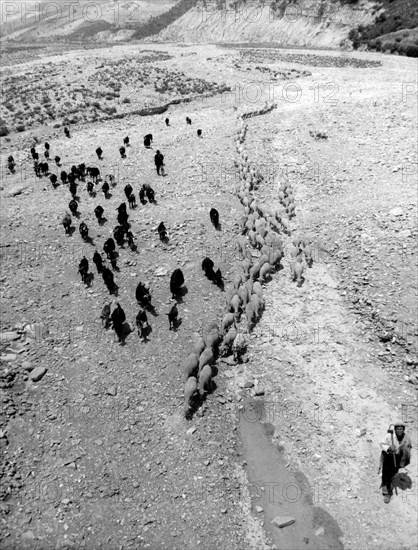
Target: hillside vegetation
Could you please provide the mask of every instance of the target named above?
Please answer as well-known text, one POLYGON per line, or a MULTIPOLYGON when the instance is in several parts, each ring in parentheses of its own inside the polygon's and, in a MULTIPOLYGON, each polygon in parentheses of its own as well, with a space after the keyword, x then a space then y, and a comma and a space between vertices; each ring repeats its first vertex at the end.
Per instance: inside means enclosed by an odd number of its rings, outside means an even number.
POLYGON ((418 57, 418 3, 414 0, 381 0, 377 5, 380 9, 374 23, 366 26, 361 25, 352 30, 349 34, 349 38, 353 43, 355 49, 365 44, 369 49, 405 55, 412 57, 418 57))
POLYGON ((46 2, 16 2, 5 11, 0 26, 4 41, 44 42, 48 41, 112 43, 139 40, 162 42, 262 42, 294 47, 339 48, 369 49, 414 57, 418 57, 418 3, 414 0, 261 0, 151 0, 147 2, 143 0, 115 4, 112 0, 102 0, 94 4, 86 0, 82 0, 70 10, 68 3, 55 7, 46 2))

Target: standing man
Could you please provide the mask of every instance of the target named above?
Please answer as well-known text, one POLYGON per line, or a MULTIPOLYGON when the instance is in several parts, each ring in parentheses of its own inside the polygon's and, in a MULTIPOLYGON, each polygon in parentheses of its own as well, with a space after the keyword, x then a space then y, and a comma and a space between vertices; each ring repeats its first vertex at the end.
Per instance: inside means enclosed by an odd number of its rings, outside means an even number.
POLYGON ((163 170, 164 162, 164 156, 159 152, 161 151, 157 150, 154 158, 157 171, 157 174, 160 175, 160 168, 161 170, 161 175, 164 175, 164 168, 163 170))
POLYGON ((412 444, 409 436, 405 434, 405 425, 402 421, 390 425, 385 439, 381 444, 382 452, 381 459, 382 481, 381 487, 385 503, 389 503, 393 492, 392 481, 393 477, 397 474, 400 468, 405 468, 410 462, 412 444))

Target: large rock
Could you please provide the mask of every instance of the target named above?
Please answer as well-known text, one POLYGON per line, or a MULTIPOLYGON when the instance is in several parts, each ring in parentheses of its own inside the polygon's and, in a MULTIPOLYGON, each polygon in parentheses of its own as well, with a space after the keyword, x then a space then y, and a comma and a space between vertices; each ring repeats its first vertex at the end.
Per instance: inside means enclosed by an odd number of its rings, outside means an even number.
POLYGON ((391 217, 395 217, 402 216, 403 214, 403 209, 400 207, 396 207, 390 210, 390 215, 391 217))
POLYGON ((7 193, 9 197, 15 196, 20 194, 29 187, 29 183, 20 183, 10 188, 7 193))
POLYGON ((3 343, 9 342, 20 338, 20 336, 17 332, 13 331, 1 331, 0 334, 0 342, 3 343))
POLYGON ((278 516, 273 519, 271 523, 276 526, 280 528, 282 528, 290 525, 294 523, 295 519, 291 517, 282 517, 278 516))
POLYGON ((36 367, 30 374, 29 376, 32 381, 36 382, 42 379, 45 374, 46 374, 47 370, 45 367, 36 367))

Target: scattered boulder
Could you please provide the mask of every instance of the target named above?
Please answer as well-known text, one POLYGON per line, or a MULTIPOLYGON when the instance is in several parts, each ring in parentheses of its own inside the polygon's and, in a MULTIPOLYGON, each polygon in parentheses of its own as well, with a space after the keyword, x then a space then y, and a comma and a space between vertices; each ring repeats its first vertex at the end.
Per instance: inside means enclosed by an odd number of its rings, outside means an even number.
POLYGON ((47 370, 45 367, 37 367, 33 369, 29 376, 29 377, 32 381, 36 382, 42 379, 45 374, 46 374, 47 370))
POLYGON ((273 519, 271 523, 276 526, 280 528, 282 528, 290 525, 294 523, 295 519, 291 517, 282 517, 278 516, 273 519))

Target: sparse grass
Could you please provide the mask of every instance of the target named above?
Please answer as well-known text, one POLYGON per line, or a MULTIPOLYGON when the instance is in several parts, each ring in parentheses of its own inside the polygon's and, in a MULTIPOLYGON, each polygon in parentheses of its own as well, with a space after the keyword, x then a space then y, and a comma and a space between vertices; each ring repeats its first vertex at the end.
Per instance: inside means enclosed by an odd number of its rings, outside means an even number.
POLYGON ((44 124, 55 124, 64 125, 104 119, 113 116, 122 117, 131 112, 140 112, 152 97, 150 108, 158 107, 160 95, 163 103, 183 97, 191 97, 199 94, 214 95, 226 91, 225 85, 190 77, 182 72, 170 70, 162 64, 172 58, 167 52, 145 50, 137 52, 133 56, 98 64, 96 59, 84 67, 82 76, 78 71, 78 67, 73 67, 69 61, 53 64, 41 64, 25 73, 24 85, 21 75, 8 73, 3 80, 4 101, 0 106, 0 114, 4 121, 3 126, 11 132, 21 131, 44 124))

